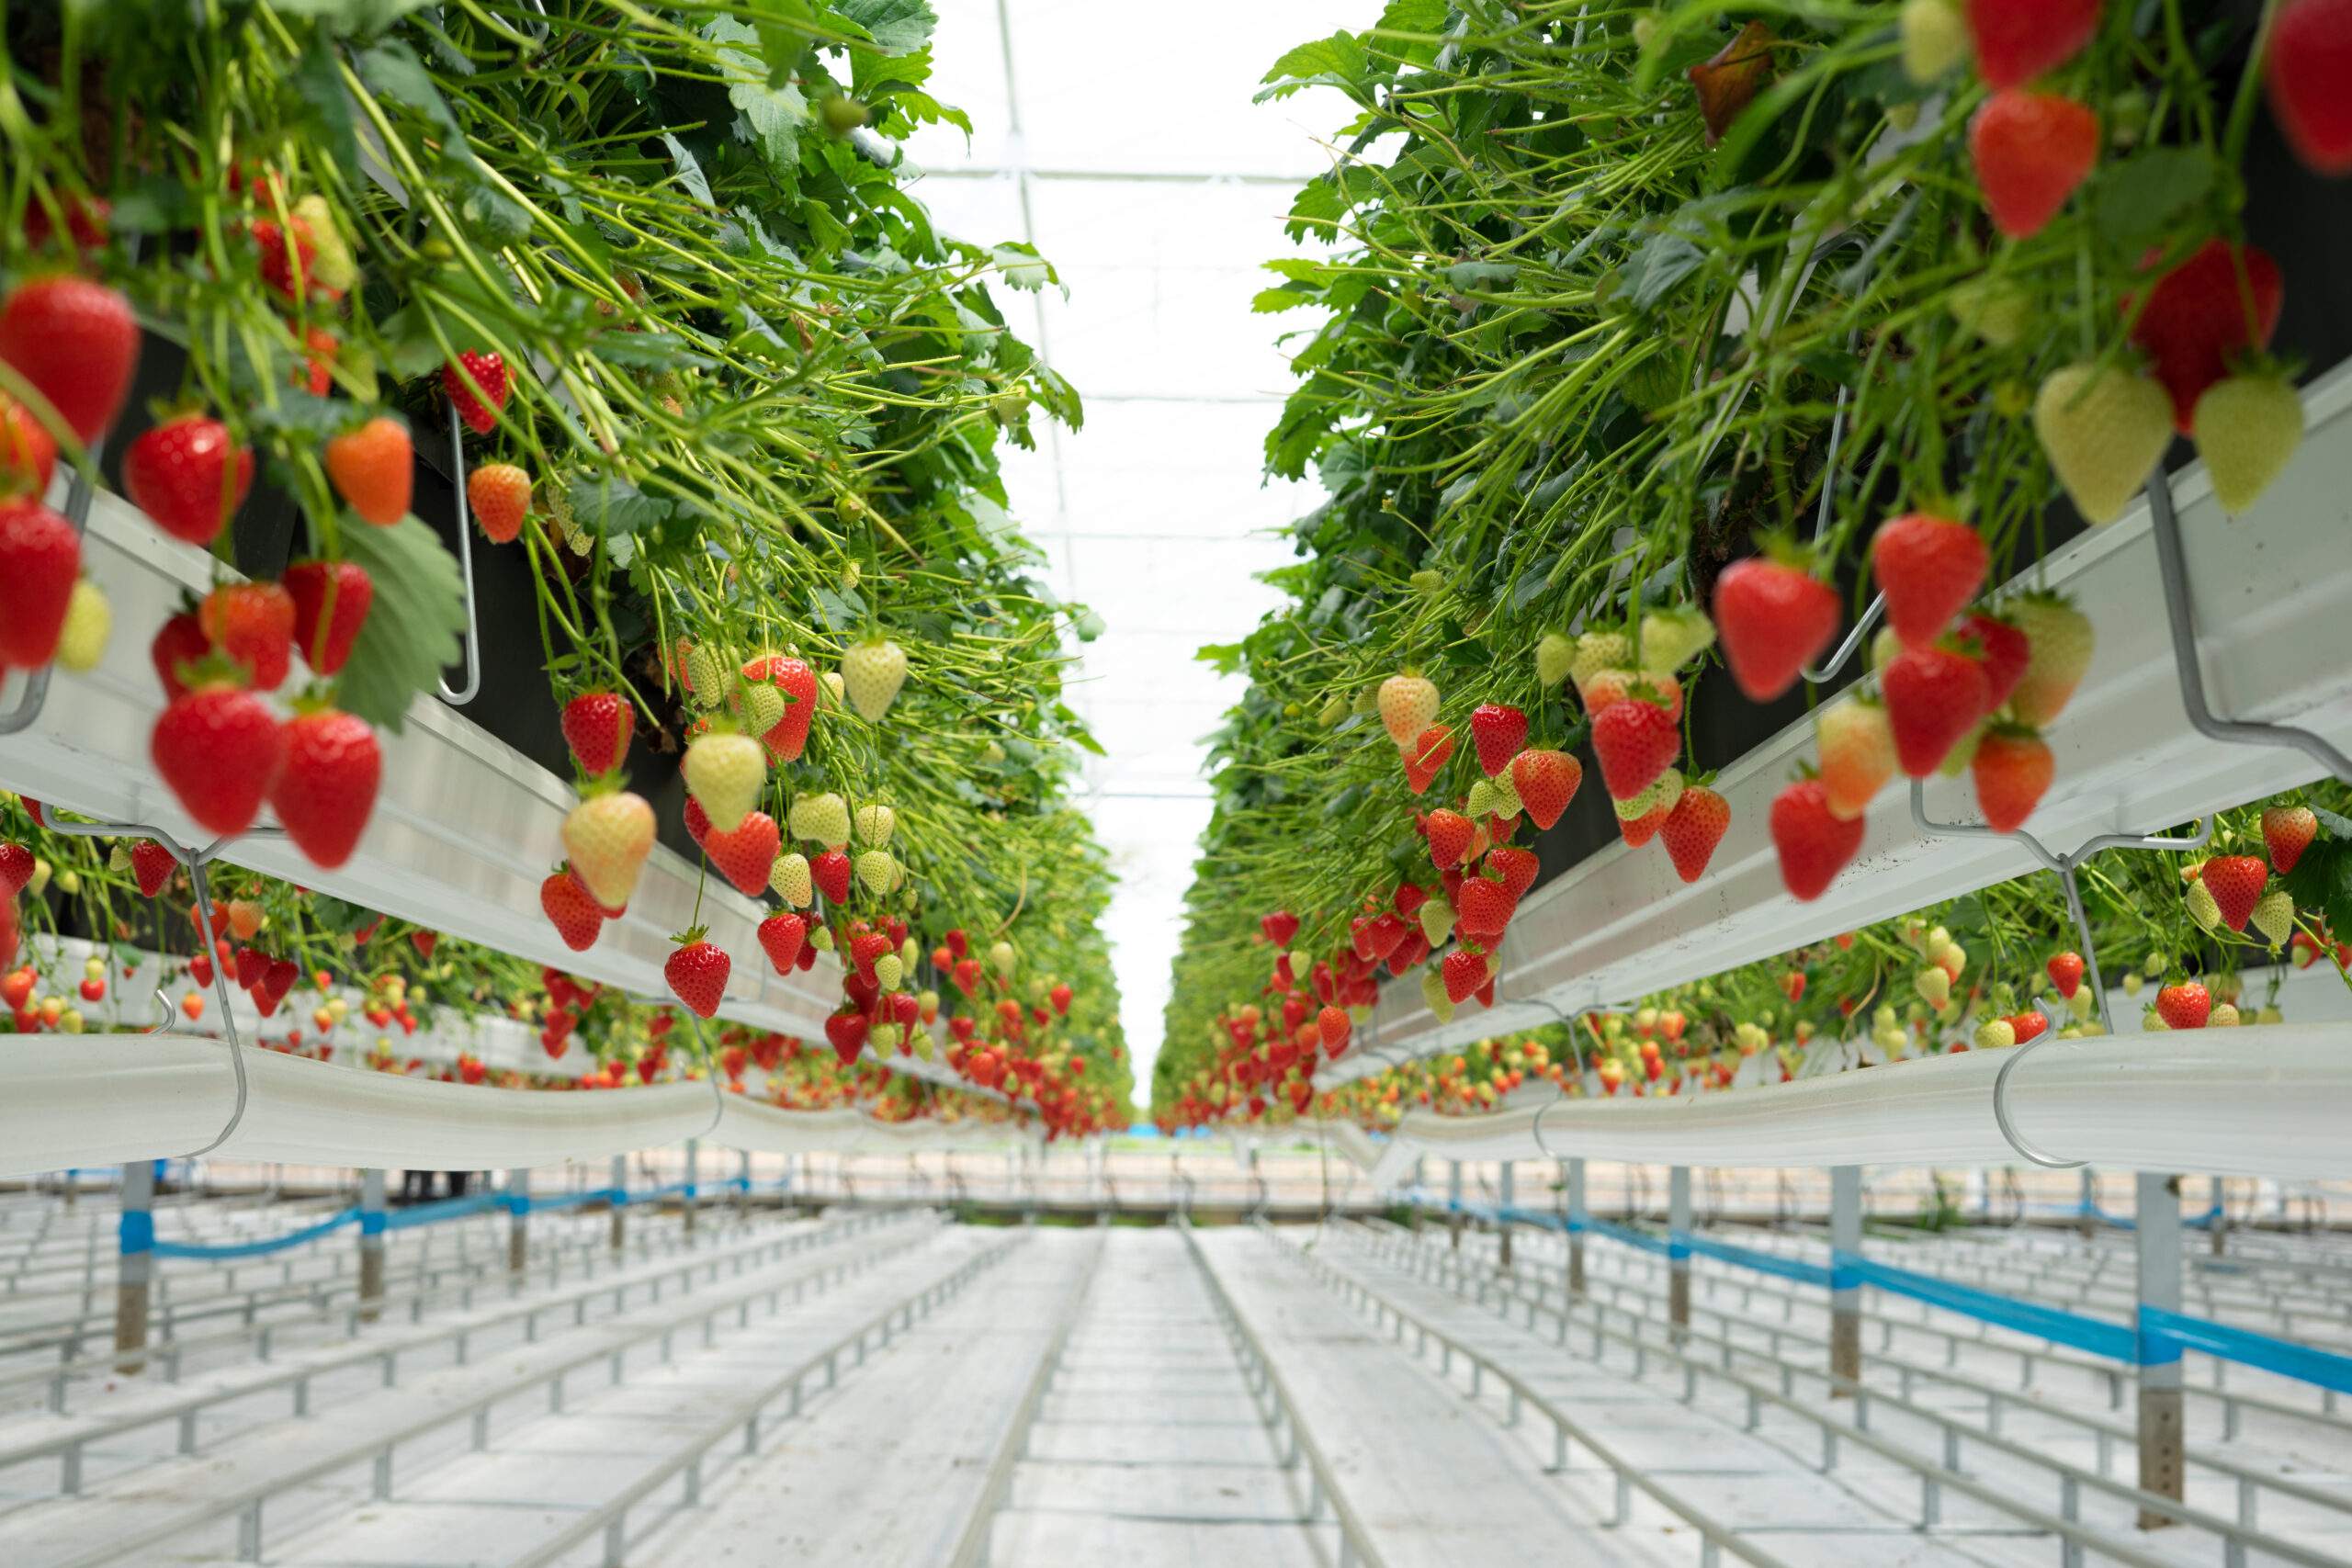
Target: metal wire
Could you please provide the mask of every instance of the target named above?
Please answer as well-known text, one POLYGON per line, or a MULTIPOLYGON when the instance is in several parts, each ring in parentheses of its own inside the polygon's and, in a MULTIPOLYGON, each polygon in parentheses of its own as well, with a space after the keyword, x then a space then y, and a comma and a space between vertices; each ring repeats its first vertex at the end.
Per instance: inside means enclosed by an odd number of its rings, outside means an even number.
POLYGON ((480 694, 481 669, 475 581, 470 540, 471 531, 464 459, 463 425, 456 401, 452 398, 449 407, 453 487, 456 492, 457 524, 464 592, 466 627, 463 645, 466 679, 463 687, 453 690, 444 678, 439 683, 439 693, 444 701, 459 707, 469 704, 480 694))

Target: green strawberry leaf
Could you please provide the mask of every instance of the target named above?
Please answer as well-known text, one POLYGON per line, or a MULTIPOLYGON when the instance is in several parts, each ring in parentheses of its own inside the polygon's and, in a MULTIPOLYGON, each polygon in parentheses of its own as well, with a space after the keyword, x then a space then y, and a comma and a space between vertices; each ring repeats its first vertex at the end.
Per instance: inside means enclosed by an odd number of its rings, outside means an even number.
POLYGON ((368 571, 374 586, 374 601, 338 683, 338 702, 345 711, 397 735, 414 694, 435 688, 445 668, 462 660, 466 607, 458 566, 431 528, 412 515, 389 527, 375 527, 347 513, 339 531, 346 558, 368 571))

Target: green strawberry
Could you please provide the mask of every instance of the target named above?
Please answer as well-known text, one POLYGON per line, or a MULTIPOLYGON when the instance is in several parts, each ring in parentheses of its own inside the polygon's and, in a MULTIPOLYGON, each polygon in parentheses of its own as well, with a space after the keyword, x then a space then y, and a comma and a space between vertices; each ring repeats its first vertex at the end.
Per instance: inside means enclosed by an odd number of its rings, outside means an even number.
POLYGON ((1714 643, 1717 631, 1707 615, 1694 607, 1682 606, 1652 612, 1645 615, 1641 625, 1641 671, 1655 675, 1670 674, 1714 643))
POLYGON ((897 823, 895 810, 887 805, 869 804, 857 808, 854 822, 857 838, 876 848, 885 847, 889 843, 897 823))
POLYGON ((778 856, 771 870, 770 884, 773 890, 792 908, 803 910, 813 904, 813 886, 810 865, 806 856, 798 852, 788 852, 778 856))
POLYGON ((908 675, 908 656, 895 642, 876 637, 854 646, 843 654, 841 671, 845 695, 851 706, 868 722, 879 722, 891 707, 908 675))
POLYGON ((1538 679, 1547 688, 1555 686, 1569 675, 1576 658, 1576 646, 1569 638, 1556 632, 1546 632, 1540 640, 1533 654, 1538 679))
POLYGON ((2055 474, 2086 520, 2094 525, 2110 524, 2124 513, 2169 444, 2174 434, 2171 400, 2162 386, 2153 379, 2119 367, 2084 363, 2052 373, 2037 394, 2033 413, 2034 427, 2055 474))
POLYGON ((830 849, 845 846, 851 838, 851 815, 845 800, 837 793, 827 792, 796 797, 787 813, 787 822, 794 838, 820 843, 830 849))
POLYGON ((2039 728, 2050 725, 2064 708, 2092 660, 2095 639, 2090 621, 2067 600, 2053 593, 2029 592, 2007 604, 2007 615, 2030 641, 2027 672, 2012 691, 2007 704, 2013 716, 2022 723, 2039 728))
POLYGON ((886 953, 875 960, 874 970, 876 982, 884 992, 896 992, 899 987, 904 976, 904 965, 899 956, 894 953, 886 953))
POLYGON ((2249 510, 2291 460, 2302 439, 2305 415, 2299 397, 2290 383, 2277 376, 2243 375, 2222 379, 2205 391, 2196 404, 2193 424, 2198 452, 2207 466, 2216 498, 2226 514, 2238 515, 2249 510))
POLYGON ((863 852, 854 858, 854 868, 859 882, 877 897, 887 895, 898 886, 900 871, 899 864, 886 849, 873 848, 863 852))
POLYGON ((1650 784, 1632 797, 1620 801, 1611 801, 1620 820, 1635 821, 1656 811, 1670 811, 1682 795, 1685 785, 1683 774, 1677 767, 1668 766, 1650 784))
POLYGON ((1917 85, 1931 84, 1967 59, 1971 51, 1969 28, 1954 0, 1906 0, 1898 15, 1901 58, 1905 74, 1917 85))
POLYGON ((1454 1014, 1454 1006, 1447 992, 1438 968, 1424 965, 1419 984, 1423 1002, 1441 1022, 1450 1022, 1454 1014))
POLYGON ((2273 888, 2257 902, 2251 918, 2274 951, 2283 946, 2294 931, 2295 907, 2293 897, 2283 888, 2273 888))
MULTIPOLYGON (((1953 289, 1949 298, 1949 308, 1957 323, 1996 347, 2008 349, 2022 341, 2030 323, 2030 298, 2021 287, 2004 280, 1982 278, 1965 282, 1953 289)), ((1914 0, 1941 7, 1945 0, 1914 0)))
POLYGON ((712 830, 722 834, 733 832, 756 806, 766 779, 766 755, 759 741, 740 732, 716 729, 694 740, 687 749, 683 770, 688 788, 708 818, 712 830))
MULTIPOLYGON (((1426 898, 1417 912, 1417 917, 1426 938, 1432 948, 1442 944, 1452 932, 1455 919, 1455 911, 1450 901, 1441 894, 1426 898)), ((1302 976, 1306 972, 1297 967, 1297 955, 1293 955, 1293 976, 1302 976)))
POLYGON ((1578 636, 1573 659, 1568 669, 1569 677, 1580 691, 1591 677, 1605 670, 1630 667, 1633 661, 1632 645, 1628 637, 1622 632, 1589 631, 1578 636))
POLYGON ((693 646, 686 655, 686 675, 695 705, 704 708, 714 708, 719 705, 728 687, 727 663, 720 653, 708 643, 693 646))

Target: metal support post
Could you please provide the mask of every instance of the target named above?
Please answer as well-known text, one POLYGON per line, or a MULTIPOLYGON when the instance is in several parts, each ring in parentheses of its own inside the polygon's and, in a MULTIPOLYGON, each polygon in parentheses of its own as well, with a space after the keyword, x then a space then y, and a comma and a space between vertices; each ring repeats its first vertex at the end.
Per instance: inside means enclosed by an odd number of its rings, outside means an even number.
POLYGON ((1514 1183, 1515 1162, 1506 1160, 1501 1163, 1498 1188, 1499 1269, 1508 1274, 1512 1262, 1512 1226, 1510 1213, 1515 1204, 1514 1183))
POLYGON ((1422 1212, 1420 1199, 1423 1189, 1425 1161, 1423 1156, 1416 1156, 1406 1187, 1413 1201, 1408 1209, 1408 1223, 1410 1230, 1417 1235, 1421 1227, 1422 1212))
POLYGON ((385 1172, 380 1168, 362 1170, 360 1197, 358 1311, 361 1321, 373 1322, 380 1315, 384 1286, 386 1216, 385 1172))
POLYGON ((615 1195, 609 1209, 609 1248, 616 1254, 624 1249, 626 1235, 626 1198, 628 1170, 626 1156, 616 1154, 611 1160, 609 1184, 615 1195))
MULTIPOLYGON (((1829 1358, 1833 1397, 1847 1397, 1860 1375, 1861 1288, 1859 1283, 1832 1283, 1829 1358)), ((1831 1168, 1830 1229, 1833 1252, 1833 1281, 1846 1278, 1835 1260, 1840 1255, 1859 1255, 1861 1242, 1861 1168, 1857 1166, 1838 1166, 1831 1168)))
POLYGON ((1566 1198, 1569 1224, 1567 1289, 1572 1296, 1581 1297, 1586 1293, 1585 1258, 1585 1236, 1589 1222, 1586 1160, 1581 1157, 1573 1157, 1566 1161, 1566 1198))
MULTIPOLYGON (((2139 1402, 2139 1484, 2143 1490, 2176 1500, 2184 1498, 2183 1370, 2177 1343, 2150 1341, 2143 1329, 2139 1402)), ((2137 1173, 2135 1226, 2138 1299, 2141 1306, 2179 1312, 2183 1297, 2183 1262, 2178 1179, 2164 1173, 2137 1173)), ((2162 1528, 2175 1523, 2169 1517, 2144 1509, 2138 1516, 2142 1529, 2162 1528)))
POLYGON ((1691 1227, 1691 1171, 1688 1166, 1674 1166, 1669 1172, 1669 1275, 1668 1316, 1678 1343, 1687 1331, 1690 1319, 1690 1291, 1689 1237, 1691 1227))
POLYGON ((2226 1250, 2225 1240, 2227 1223, 2225 1198, 2225 1179, 2218 1174, 2210 1179, 2211 1198, 2209 1229, 2211 1253, 2217 1257, 2223 1256, 2226 1250))
POLYGON ((115 1331, 116 1370, 129 1376, 144 1370, 153 1256, 153 1208, 154 1161, 140 1159, 121 1167, 119 1277, 115 1331))
POLYGON ((685 1233, 691 1236, 696 1228, 698 1185, 699 1139, 688 1139, 685 1144, 683 1201, 683 1225, 685 1233))
POLYGON ((2078 1203, 2080 1234, 2086 1242, 2095 1237, 2098 1226, 2097 1213, 2098 1210, 2096 1175, 2086 1165, 2081 1171, 2078 1203))
POLYGON ((1461 1161, 1448 1161, 1448 1219, 1451 1246, 1456 1251, 1460 1249, 1463 1217, 1461 1207, 1463 1186, 1461 1161))
POLYGON ((509 1171, 507 1188, 510 1213, 507 1258, 507 1270, 518 1280, 527 1267, 527 1235, 529 1173, 527 1168, 516 1168, 509 1171))
POLYGON ((752 1168, 751 1151, 739 1151, 738 1174, 739 1182, 735 1195, 734 1206, 740 1218, 748 1215, 752 1168))

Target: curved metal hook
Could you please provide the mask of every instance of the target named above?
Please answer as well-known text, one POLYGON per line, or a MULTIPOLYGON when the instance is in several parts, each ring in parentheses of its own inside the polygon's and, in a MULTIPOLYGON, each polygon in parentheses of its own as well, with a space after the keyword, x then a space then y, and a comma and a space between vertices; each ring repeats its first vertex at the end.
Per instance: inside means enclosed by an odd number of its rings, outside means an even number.
POLYGON ((454 691, 444 679, 439 683, 439 693, 444 701, 461 707, 480 695, 481 670, 476 593, 470 540, 471 529, 464 460, 463 424, 455 400, 449 400, 449 412, 453 485, 456 494, 458 536, 465 599, 466 626, 463 648, 466 674, 465 685, 454 691))
POLYGON ((166 1032, 172 1025, 176 1010, 163 987, 157 986, 153 993, 158 1008, 157 1020, 153 1025, 142 1032, 156 1033, 166 1032))
POLYGON ((2061 1159, 2046 1154, 2022 1137, 2015 1126, 2007 1104, 2007 1097, 2009 1077, 2027 1055, 2055 1036, 2054 1029, 2039 1035, 2026 1045, 2013 1049, 1996 1075, 1993 1095, 1993 1109, 1996 1125, 2007 1142, 2020 1156, 2036 1166, 2055 1170, 2077 1169, 2086 1166, 2088 1161, 2061 1159))

